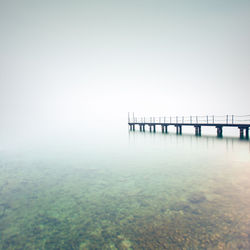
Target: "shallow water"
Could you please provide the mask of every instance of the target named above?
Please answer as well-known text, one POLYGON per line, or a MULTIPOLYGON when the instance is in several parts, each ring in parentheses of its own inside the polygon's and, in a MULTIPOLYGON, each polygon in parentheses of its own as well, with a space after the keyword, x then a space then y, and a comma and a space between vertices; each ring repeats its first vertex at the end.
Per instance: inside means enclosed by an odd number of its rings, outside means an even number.
POLYGON ((99 140, 87 141, 82 144, 47 149, 14 152, 0 151, 0 249, 250 249, 250 142, 233 138, 218 139, 213 136, 196 137, 192 135, 182 135, 154 133, 127 132, 112 140, 112 134, 99 140))

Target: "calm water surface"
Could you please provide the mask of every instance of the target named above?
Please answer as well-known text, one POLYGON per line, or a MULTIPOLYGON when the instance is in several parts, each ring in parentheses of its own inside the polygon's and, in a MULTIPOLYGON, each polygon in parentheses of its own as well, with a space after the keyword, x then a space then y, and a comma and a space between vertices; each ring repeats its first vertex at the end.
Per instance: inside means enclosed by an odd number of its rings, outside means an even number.
POLYGON ((250 249, 250 145, 248 141, 242 141, 237 138, 218 139, 212 136, 196 137, 192 135, 156 134, 133 132, 126 132, 119 137, 111 135, 99 138, 94 134, 81 144, 64 146, 56 146, 46 150, 42 149, 29 151, 10 152, 2 150, 0 154, 0 249, 250 249))

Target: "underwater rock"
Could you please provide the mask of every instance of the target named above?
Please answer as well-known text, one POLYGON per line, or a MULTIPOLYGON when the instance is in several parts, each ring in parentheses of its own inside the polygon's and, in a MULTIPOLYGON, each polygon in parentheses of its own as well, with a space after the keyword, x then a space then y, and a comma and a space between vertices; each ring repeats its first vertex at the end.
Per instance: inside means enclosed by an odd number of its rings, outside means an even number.
POLYGON ((58 219, 54 217, 50 217, 45 215, 39 215, 37 222, 38 223, 41 225, 53 226, 57 226, 61 224, 61 221, 58 219))
POLYGON ((202 213, 200 210, 196 209, 192 209, 191 212, 193 215, 201 215, 202 213))
POLYGON ((0 217, 1 219, 4 215, 5 209, 4 207, 0 205, 0 217))
POLYGON ((7 209, 10 209, 10 207, 7 203, 3 203, 1 204, 0 205, 0 218, 2 218, 4 216, 7 209))
POLYGON ((187 203, 183 202, 179 202, 177 203, 176 203, 171 206, 170 207, 171 210, 178 211, 186 211, 190 209, 190 207, 187 203))
POLYGON ((168 210, 165 208, 161 208, 160 211, 162 213, 164 213, 168 210))
POLYGON ((193 193, 188 199, 188 201, 194 204, 196 204, 206 201, 206 198, 204 194, 202 193, 193 193))
POLYGON ((131 249, 132 244, 131 243, 129 240, 126 239, 122 241, 120 245, 120 246, 122 250, 125 249, 123 250, 127 249, 131 249))
POLYGON ((80 243, 79 250, 84 250, 89 249, 90 242, 88 241, 90 240, 86 240, 85 242, 80 243))

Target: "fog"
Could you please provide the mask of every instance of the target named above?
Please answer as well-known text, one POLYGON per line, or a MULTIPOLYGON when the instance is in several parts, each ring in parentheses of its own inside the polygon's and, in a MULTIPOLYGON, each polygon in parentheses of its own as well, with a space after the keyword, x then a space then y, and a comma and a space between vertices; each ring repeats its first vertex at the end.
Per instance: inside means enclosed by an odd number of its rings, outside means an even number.
POLYGON ((250 72, 250 2, 246 0, 234 1, 230 0, 152 1, 36 1, 8 1, 1 0, 0 5, 0 118, 0 149, 17 146, 41 144, 54 141, 65 142, 69 139, 84 141, 90 133, 105 136, 112 130, 113 137, 127 130, 127 115, 129 111, 142 116, 199 115, 249 114, 250 72))

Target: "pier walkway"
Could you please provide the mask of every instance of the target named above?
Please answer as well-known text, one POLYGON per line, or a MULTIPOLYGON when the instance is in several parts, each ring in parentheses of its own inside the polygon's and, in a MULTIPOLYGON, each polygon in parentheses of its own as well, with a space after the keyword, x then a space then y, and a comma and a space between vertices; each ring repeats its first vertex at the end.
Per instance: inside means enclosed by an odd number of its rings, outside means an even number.
POLYGON ((193 126, 195 130, 195 136, 201 136, 201 128, 206 126, 207 127, 215 127, 217 130, 217 136, 222 138, 223 134, 223 127, 235 127, 239 129, 240 139, 249 139, 250 115, 240 115, 242 116, 232 115, 216 116, 212 115, 208 116, 188 116, 153 117, 146 118, 144 117, 134 117, 134 113, 131 118, 129 113, 128 118, 128 123, 130 130, 135 131, 135 126, 138 126, 140 131, 144 133, 147 126, 150 132, 156 132, 156 126, 160 126, 162 133, 168 133, 168 126, 176 126, 176 134, 182 134, 182 126, 193 126))

